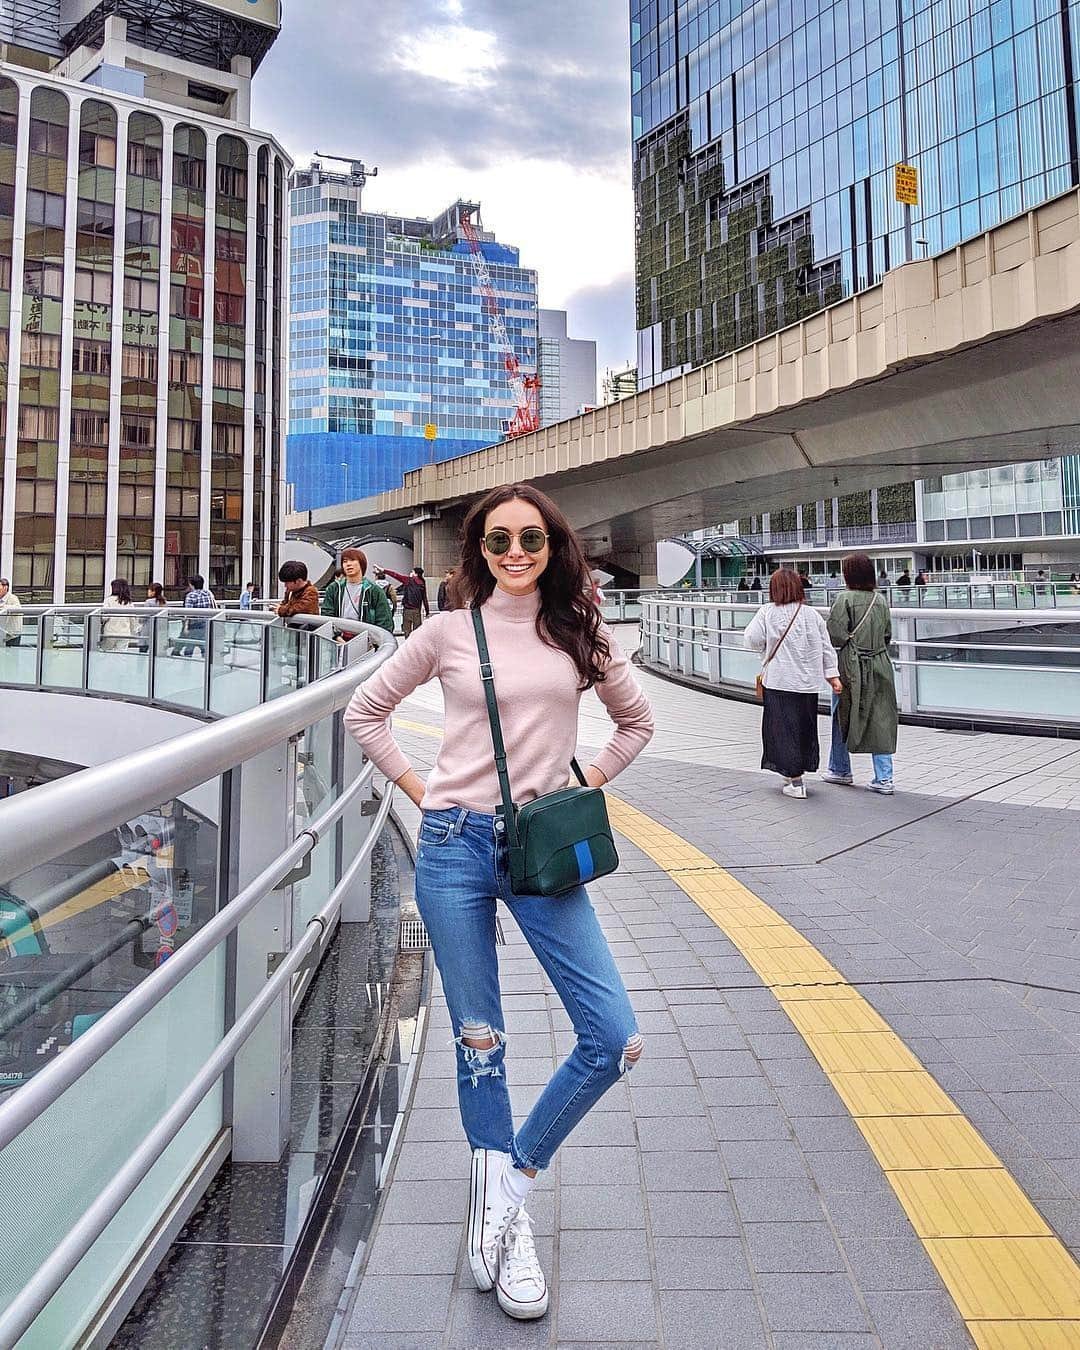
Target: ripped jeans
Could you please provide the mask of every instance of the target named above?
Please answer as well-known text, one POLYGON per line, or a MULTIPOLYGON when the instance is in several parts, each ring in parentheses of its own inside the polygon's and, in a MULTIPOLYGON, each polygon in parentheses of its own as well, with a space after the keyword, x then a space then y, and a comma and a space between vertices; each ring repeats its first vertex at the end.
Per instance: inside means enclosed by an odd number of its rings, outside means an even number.
POLYGON ((641 1054, 641 1040, 629 999, 584 887, 555 898, 513 895, 508 878, 503 819, 456 808, 423 813, 416 867, 417 904, 430 936, 448 1005, 457 1048, 458 1092, 462 1121, 470 1146, 508 1152, 518 1168, 547 1168, 557 1148, 592 1107, 641 1054), (505 1036, 496 947, 496 899, 506 905, 558 993, 577 1034, 577 1044, 544 1089, 524 1124, 515 1134, 508 1087, 505 1036))

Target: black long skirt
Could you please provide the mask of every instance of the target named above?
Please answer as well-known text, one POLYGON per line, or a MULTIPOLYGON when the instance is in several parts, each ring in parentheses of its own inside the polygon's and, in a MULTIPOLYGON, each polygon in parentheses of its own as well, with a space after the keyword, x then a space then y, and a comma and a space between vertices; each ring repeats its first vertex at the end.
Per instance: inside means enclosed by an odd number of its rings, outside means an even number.
POLYGON ((820 760, 818 733, 818 695, 765 688, 762 727, 763 753, 761 767, 793 780, 818 769, 820 760))

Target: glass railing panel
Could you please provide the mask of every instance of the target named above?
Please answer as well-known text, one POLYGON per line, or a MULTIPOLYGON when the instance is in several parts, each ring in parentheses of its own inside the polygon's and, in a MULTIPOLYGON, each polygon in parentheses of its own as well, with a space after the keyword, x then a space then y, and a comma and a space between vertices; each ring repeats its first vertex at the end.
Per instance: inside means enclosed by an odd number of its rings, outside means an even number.
POLYGON ((88 620, 85 615, 54 614, 44 616, 42 638, 42 684, 46 687, 66 689, 82 689, 84 685, 84 641, 88 620))
POLYGON ((707 644, 711 639, 708 629, 708 620, 709 610, 693 610, 693 621, 695 628, 693 647, 693 674, 706 679, 709 673, 709 656, 707 644))
POLYGON ((173 615, 155 620, 154 685, 154 700, 189 708, 204 709, 206 702, 206 671, 208 631, 211 622, 207 611, 191 610, 190 615, 173 615))
POLYGON ((265 623, 236 619, 232 615, 215 620, 210 632, 210 711, 223 716, 241 712, 259 705, 262 700, 263 658, 263 638, 268 629, 265 623))
MULTIPOLYGON (((335 755, 336 717, 328 717, 307 729, 298 747, 296 776, 295 831, 297 836, 340 795, 340 773, 335 755)), ((326 833, 309 856, 311 870, 308 876, 294 884, 293 893, 294 908, 293 915, 294 932, 299 932, 322 908, 338 879, 337 864, 338 831, 336 827, 326 833)))
MULTIPOLYGON (((226 953, 223 946, 196 969, 73 1086, 0 1153, 0 1219, 7 1249, 0 1271, 0 1307, 6 1307, 199 1070, 224 1033, 226 953)), ((34 1323, 20 1345, 62 1350, 75 1346, 100 1306, 103 1292, 115 1287, 166 1209, 223 1128, 221 1085, 209 1094, 142 1183, 34 1323)))
POLYGON ((272 626, 268 632, 268 651, 266 701, 270 701, 308 683, 309 639, 307 632, 299 629, 272 626))
POLYGON ((41 616, 13 613, 0 619, 0 683, 10 684, 33 685, 37 680, 37 660, 42 621, 41 616))
POLYGON ((107 692, 143 699, 149 697, 150 655, 154 619, 150 616, 142 617, 122 614, 91 615, 87 621, 86 630, 89 646, 87 665, 87 688, 92 691, 107 692))
MULTIPOLYGON (((218 838, 219 784, 216 779, 0 886, 0 1101, 55 1059, 206 924, 218 910, 218 838)), ((0 1154, 0 1222, 10 1249, 0 1271, 0 1307, 8 1303, 185 1087, 221 1039, 224 1028, 226 949, 222 946, 0 1154)), ((51 1348, 73 1346, 107 1290, 113 1287, 165 1207, 222 1128, 220 1092, 215 1090, 39 1318, 24 1344, 51 1348)))
POLYGON ((720 678, 724 681, 739 684, 753 685, 760 670, 763 658, 757 653, 751 651, 743 646, 740 638, 728 637, 720 650, 720 678))
POLYGON ((1033 604, 1035 608, 1054 608, 1056 599, 1055 588, 1052 584, 1037 584, 1032 586, 1033 598, 1033 604))
POLYGON ((1033 669, 1029 667, 991 668, 974 663, 947 666, 930 662, 916 668, 918 711, 978 712, 1074 723, 1080 723, 1080 671, 1064 669, 1033 669))
MULTIPOLYGON (((334 672, 341 665, 343 644, 334 637, 317 634, 312 639, 312 668, 310 674, 310 680, 318 680, 334 672)), ((352 640, 366 646, 366 639, 358 637, 352 640)))

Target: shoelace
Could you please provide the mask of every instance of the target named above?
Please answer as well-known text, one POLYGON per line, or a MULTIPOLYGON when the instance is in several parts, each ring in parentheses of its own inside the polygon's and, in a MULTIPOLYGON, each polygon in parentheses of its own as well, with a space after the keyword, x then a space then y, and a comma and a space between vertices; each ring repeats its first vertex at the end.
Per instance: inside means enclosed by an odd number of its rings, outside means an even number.
POLYGON ((535 1247, 529 1216, 522 1209, 510 1226, 504 1239, 506 1250, 506 1267, 508 1279, 511 1284, 531 1283, 539 1293, 543 1288, 544 1282, 535 1247))

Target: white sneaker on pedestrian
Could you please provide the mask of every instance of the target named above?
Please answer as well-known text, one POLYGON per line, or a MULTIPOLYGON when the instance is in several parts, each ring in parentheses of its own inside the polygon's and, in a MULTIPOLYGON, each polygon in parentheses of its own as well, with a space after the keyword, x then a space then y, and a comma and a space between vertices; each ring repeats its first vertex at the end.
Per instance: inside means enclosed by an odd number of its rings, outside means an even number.
POLYGON ((500 1181, 504 1168, 509 1165, 509 1155, 495 1150, 474 1149, 472 1161, 467 1229, 467 1242, 469 1262, 477 1287, 485 1293, 494 1287, 498 1272, 500 1242, 518 1211, 518 1206, 507 1206, 500 1193, 500 1181))
POLYGON ((807 791, 804 783, 793 783, 789 782, 784 785, 782 789, 783 795, 797 799, 805 800, 807 797, 807 791))
POLYGON ((894 795, 894 786, 892 781, 882 782, 875 780, 866 785, 869 791, 883 795, 894 795))
POLYGON ((853 775, 836 773, 830 770, 827 770, 820 775, 821 781, 829 784, 850 786, 854 784, 853 775))
POLYGON ((508 1316, 519 1320, 531 1320, 543 1317, 548 1308, 549 1295, 545 1276, 537 1256, 530 1217, 522 1206, 507 1229, 499 1245, 499 1260, 496 1292, 499 1305, 508 1316))

